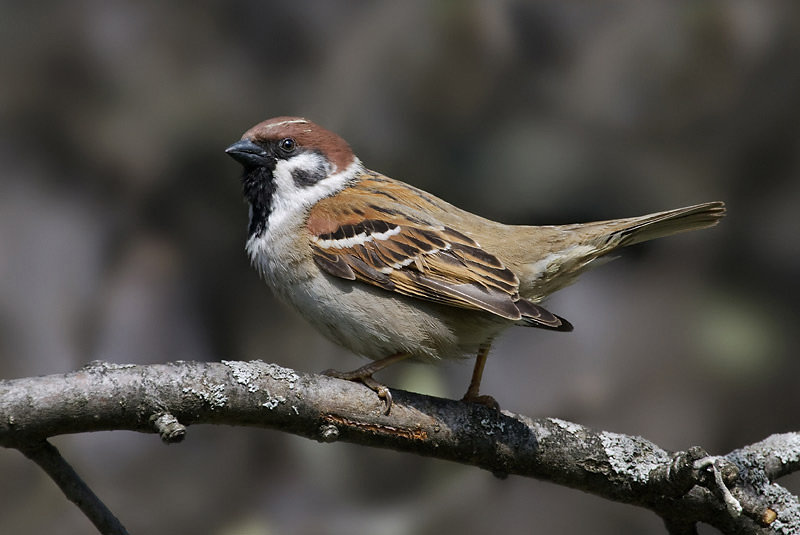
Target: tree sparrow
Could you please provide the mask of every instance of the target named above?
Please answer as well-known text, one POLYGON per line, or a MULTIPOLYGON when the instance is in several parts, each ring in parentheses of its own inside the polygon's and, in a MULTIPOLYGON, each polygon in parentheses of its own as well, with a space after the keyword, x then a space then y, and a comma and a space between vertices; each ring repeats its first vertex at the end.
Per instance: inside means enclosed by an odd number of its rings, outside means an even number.
POLYGON ((374 372, 406 358, 428 361, 477 355, 471 383, 463 399, 497 405, 490 397, 478 395, 481 378, 491 341, 512 324, 569 332, 573 325, 537 304, 550 294, 572 282, 597 259, 621 247, 685 231, 714 226, 725 213, 723 202, 712 202, 632 218, 558 226, 522 226, 501 224, 464 211, 422 190, 365 168, 342 138, 303 118, 277 117, 255 125, 225 151, 243 166, 243 193, 250 206, 247 248, 251 261, 281 301, 292 306, 329 339, 375 361, 347 374, 330 370, 328 374, 365 383, 384 400, 387 414, 392 404, 390 391, 371 377, 374 372))

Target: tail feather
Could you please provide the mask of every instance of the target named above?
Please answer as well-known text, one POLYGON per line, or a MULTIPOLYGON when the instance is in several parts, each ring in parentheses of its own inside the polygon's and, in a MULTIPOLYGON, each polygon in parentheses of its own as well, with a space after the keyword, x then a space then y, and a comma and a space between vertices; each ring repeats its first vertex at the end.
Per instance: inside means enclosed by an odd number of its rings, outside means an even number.
POLYGON ((618 248, 687 231, 711 227, 717 224, 725 214, 725 206, 723 202, 716 201, 652 214, 629 220, 620 220, 621 225, 628 221, 627 226, 611 233, 608 237, 611 242, 618 242, 613 245, 618 248))
POLYGON ((534 239, 539 238, 542 247, 535 251, 536 255, 525 260, 520 267, 520 295, 534 302, 538 302, 557 290, 570 284, 589 267, 599 265, 597 260, 622 247, 687 231, 711 227, 717 224, 725 214, 725 204, 717 201, 630 218, 601 221, 590 223, 549 227, 530 227, 534 239))

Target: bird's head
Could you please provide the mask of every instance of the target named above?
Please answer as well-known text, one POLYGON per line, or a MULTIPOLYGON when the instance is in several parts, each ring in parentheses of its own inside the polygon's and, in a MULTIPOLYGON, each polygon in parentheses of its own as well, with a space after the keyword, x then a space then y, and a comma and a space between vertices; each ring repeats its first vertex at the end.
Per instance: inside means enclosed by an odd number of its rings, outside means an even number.
POLYGON ((244 196, 251 206, 249 233, 251 237, 278 225, 288 217, 307 211, 318 201, 341 190, 356 176, 361 165, 346 142, 341 137, 305 119, 293 117, 277 117, 260 123, 245 132, 241 139, 227 148, 226 153, 243 165, 242 183, 244 196))

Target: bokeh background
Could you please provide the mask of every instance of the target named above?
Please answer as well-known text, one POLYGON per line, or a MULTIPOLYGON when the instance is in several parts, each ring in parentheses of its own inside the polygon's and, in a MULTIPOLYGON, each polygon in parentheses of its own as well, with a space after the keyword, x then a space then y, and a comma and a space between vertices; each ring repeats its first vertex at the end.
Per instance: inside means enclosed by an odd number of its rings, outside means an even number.
MULTIPOLYGON (((247 211, 240 194, 239 167, 222 150, 255 122, 276 115, 303 115, 343 135, 366 164, 490 218, 519 223, 565 223, 628 216, 710 200, 726 200, 730 214, 718 228, 635 247, 548 300, 549 308, 576 324, 572 335, 517 328, 497 342, 482 385, 505 408, 528 415, 557 417, 612 431, 641 435, 671 450, 700 445, 721 454, 775 432, 800 429, 800 360, 797 355, 800 250, 800 4, 793 2, 573 2, 478 1, 320 2, 3 2, 0 6, 0 376, 7 378, 66 372, 95 359, 126 363, 259 358, 304 371, 353 368, 362 362, 318 336, 297 316, 280 306, 249 266, 244 250, 247 211)), ((271 430, 196 426, 181 445, 166 447, 153 435, 119 432, 59 437, 54 442, 133 533, 241 535, 296 533, 406 534, 515 532, 560 533, 664 533, 654 514, 539 481, 513 477, 503 481, 475 468, 343 444, 324 445, 271 430)), ((0 534, 91 533, 93 528, 37 467, 12 450, 0 451, 0 534)), ((449 397, 460 397, 468 382, 471 362, 439 366, 401 365, 380 375, 388 384, 449 397)))

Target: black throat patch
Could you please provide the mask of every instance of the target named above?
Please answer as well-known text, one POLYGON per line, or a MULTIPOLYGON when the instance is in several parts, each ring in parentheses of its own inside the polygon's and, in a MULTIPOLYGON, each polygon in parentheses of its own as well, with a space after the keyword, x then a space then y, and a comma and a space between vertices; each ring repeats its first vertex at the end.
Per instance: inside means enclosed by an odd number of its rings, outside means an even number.
POLYGON ((272 200, 275 190, 273 175, 274 166, 271 168, 260 166, 258 167, 246 168, 242 176, 243 194, 249 203, 252 211, 248 229, 248 237, 261 234, 266 230, 267 221, 272 209, 272 200))

